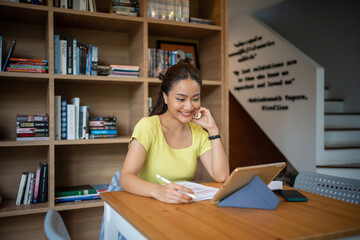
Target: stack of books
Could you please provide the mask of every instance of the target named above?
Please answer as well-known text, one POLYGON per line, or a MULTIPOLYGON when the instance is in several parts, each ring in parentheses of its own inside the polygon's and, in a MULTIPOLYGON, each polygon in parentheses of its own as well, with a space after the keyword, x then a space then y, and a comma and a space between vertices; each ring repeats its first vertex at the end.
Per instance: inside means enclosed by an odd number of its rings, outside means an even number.
POLYGON ((40 163, 40 166, 36 168, 35 172, 23 172, 20 181, 17 198, 16 201, 16 205, 24 204, 24 205, 40 203, 47 202, 48 196, 48 165, 45 161, 45 163, 40 163))
POLYGON ((114 138, 118 137, 117 133, 116 122, 116 117, 114 116, 111 116, 107 117, 90 117, 89 123, 90 133, 90 139, 109 138, 114 138))
POLYGON ((59 187, 55 189, 55 203, 70 202, 82 201, 86 200, 99 199, 101 194, 99 193, 108 191, 109 184, 103 184, 95 185, 87 184, 85 185, 74 186, 68 187, 59 187))
POLYGON ((16 129, 17 137, 17 141, 23 141, 44 140, 49 140, 49 120, 48 115, 17 115, 16 117, 17 125, 16 129))
POLYGON ((6 66, 6 71, 11 72, 20 72, 39 73, 47 73, 48 71, 48 61, 46 60, 40 59, 36 59, 16 58, 9 58, 9 63, 7 68, 6 66))
POLYGON ((121 65, 110 65, 109 75, 107 76, 118 77, 139 77, 139 71, 140 67, 139 66, 121 65))
POLYGON ((148 48, 148 54, 149 62, 148 60, 149 65, 148 72, 149 77, 157 78, 161 72, 163 75, 167 69, 178 62, 179 57, 178 56, 178 52, 176 51, 169 51, 161 49, 148 48))
POLYGON ((128 1, 120 0, 113 0, 112 3, 111 10, 110 12, 114 14, 120 15, 131 16, 139 16, 139 8, 138 1, 136 0, 126 0, 128 1))

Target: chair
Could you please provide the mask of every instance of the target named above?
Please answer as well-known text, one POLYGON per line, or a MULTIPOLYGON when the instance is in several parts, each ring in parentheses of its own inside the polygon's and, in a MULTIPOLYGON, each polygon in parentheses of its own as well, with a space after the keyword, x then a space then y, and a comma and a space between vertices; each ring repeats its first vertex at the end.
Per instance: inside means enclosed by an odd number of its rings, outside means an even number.
POLYGON ((51 240, 69 240, 71 239, 66 227, 62 219, 62 218, 58 212, 52 209, 49 209, 45 217, 44 223, 44 227, 45 233, 48 239, 51 240))
MULTIPOLYGON (((109 186, 108 191, 123 191, 123 189, 121 187, 119 182, 120 176, 121 171, 117 171, 119 172, 116 172, 112 178, 112 179, 109 186)), ((103 240, 104 238, 104 215, 103 215, 100 232, 99 239, 99 240, 103 240)), ((118 240, 126 240, 126 238, 120 233, 118 233, 118 240)))
POLYGON ((297 175, 295 180, 294 187, 295 188, 307 191, 329 197, 349 202, 351 203, 360 204, 360 180, 333 176, 312 172, 302 172, 297 175))

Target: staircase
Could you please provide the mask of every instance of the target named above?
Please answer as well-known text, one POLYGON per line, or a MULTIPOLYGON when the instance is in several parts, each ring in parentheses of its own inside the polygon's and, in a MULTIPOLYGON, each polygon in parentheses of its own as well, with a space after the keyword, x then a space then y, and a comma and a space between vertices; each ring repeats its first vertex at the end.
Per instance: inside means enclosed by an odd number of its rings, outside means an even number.
POLYGON ((324 124, 325 127, 324 142, 325 147, 323 156, 321 160, 317 162, 317 172, 333 175, 360 179, 360 113, 348 113, 344 112, 344 99, 333 99, 329 98, 329 93, 330 89, 325 88, 325 102, 324 109, 325 113, 324 124))

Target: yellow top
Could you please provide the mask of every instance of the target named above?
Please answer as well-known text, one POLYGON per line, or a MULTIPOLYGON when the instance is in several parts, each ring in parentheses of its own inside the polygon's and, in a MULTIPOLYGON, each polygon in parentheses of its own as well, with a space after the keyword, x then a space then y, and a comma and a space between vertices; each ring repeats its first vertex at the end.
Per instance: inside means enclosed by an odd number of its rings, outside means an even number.
POLYGON ((144 164, 138 174, 140 178, 153 183, 163 184, 165 183, 155 177, 158 174, 167 179, 174 182, 185 181, 189 181, 193 179, 196 170, 197 158, 207 151, 211 149, 211 143, 208 137, 208 133, 200 126, 191 122, 189 124, 192 135, 192 145, 186 148, 180 149, 174 149, 169 146, 166 141, 162 129, 160 119, 158 115, 156 115, 149 117, 145 117, 140 120, 135 127, 131 140, 135 138, 140 142, 147 152, 144 164))

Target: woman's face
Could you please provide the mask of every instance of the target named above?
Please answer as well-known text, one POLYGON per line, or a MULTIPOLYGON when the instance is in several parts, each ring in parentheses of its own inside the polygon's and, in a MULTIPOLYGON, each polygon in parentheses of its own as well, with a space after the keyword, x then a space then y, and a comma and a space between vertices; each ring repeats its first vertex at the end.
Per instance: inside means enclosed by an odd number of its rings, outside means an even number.
POLYGON ((200 86, 195 80, 189 79, 181 80, 175 83, 171 91, 169 91, 168 97, 164 92, 163 95, 166 103, 168 107, 168 112, 175 118, 184 123, 187 123, 191 121, 193 116, 196 112, 196 110, 200 108, 200 86))

